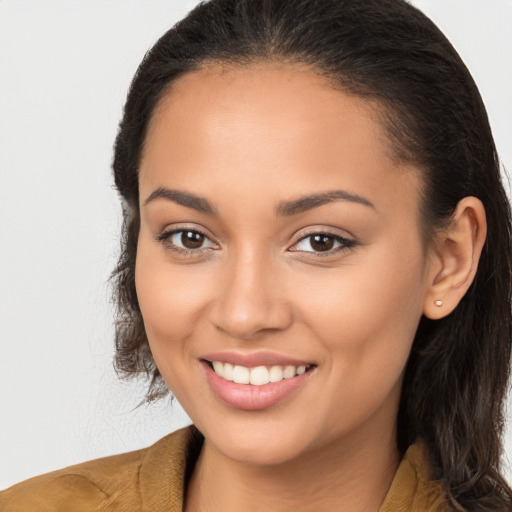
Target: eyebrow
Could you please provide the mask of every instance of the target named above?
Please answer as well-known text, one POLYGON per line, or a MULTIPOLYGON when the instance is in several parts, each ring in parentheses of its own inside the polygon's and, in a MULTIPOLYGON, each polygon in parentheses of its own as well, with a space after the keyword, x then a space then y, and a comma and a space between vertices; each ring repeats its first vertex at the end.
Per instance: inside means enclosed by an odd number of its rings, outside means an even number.
POLYGON ((294 200, 280 203, 276 210, 276 214, 283 216, 290 216, 299 214, 323 205, 341 200, 359 204, 375 209, 374 204, 364 197, 341 190, 330 191, 304 196, 294 200))
POLYGON ((163 187, 160 187, 152 192, 143 204, 146 205, 157 199, 165 199, 206 214, 213 215, 217 213, 216 208, 206 199, 184 191, 174 190, 163 187))
MULTIPOLYGON (((281 202, 276 209, 277 216, 293 216, 323 205, 341 200, 359 204, 375 209, 375 206, 367 198, 341 190, 334 190, 300 197, 294 200, 281 202)), ((217 215, 217 210, 207 199, 188 192, 187 192, 160 187, 151 193, 144 203, 145 206, 157 199, 165 199, 206 214, 213 215, 217 215)))

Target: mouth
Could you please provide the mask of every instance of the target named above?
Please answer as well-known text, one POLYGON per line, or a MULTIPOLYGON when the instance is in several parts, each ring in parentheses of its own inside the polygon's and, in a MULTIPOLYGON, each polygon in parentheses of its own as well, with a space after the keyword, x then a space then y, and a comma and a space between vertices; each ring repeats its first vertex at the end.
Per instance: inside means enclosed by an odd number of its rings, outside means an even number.
POLYGON ((262 365, 254 367, 248 367, 240 365, 234 365, 228 362, 214 361, 205 361, 215 373, 217 375, 225 380, 239 384, 258 386, 263 386, 272 383, 276 383, 286 379, 290 379, 312 370, 315 365, 311 364, 305 365, 274 365, 270 366, 262 365))
POLYGON ((269 361, 270 364, 263 364, 262 358, 253 358, 249 361, 236 361, 228 356, 231 361, 223 361, 216 357, 199 360, 202 366, 211 389, 220 401, 231 408, 249 411, 260 410, 268 408, 285 401, 304 387, 314 373, 318 365, 299 362, 295 364, 289 364, 293 361, 269 361), (235 363, 246 362, 245 365, 235 363), (275 364, 279 362, 288 364, 275 364))

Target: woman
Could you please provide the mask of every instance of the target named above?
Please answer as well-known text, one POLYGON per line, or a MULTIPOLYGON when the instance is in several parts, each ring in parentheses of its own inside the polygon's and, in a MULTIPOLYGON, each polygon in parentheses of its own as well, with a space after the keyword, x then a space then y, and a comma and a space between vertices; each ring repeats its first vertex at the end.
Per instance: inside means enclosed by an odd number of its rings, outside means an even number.
POLYGON ((500 180, 499 167, 484 107, 470 75, 447 40, 421 13, 401 0, 343 1, 213 0, 199 6, 156 44, 141 64, 130 90, 115 148, 114 175, 125 209, 125 245, 116 273, 120 313, 117 331, 117 365, 123 373, 150 375, 149 400, 172 390, 196 426, 174 433, 148 449, 87 463, 33 479, 5 491, 0 499, 1 509, 132 510, 330 510, 367 511, 510 510, 512 493, 499 471, 503 399, 509 374, 511 317, 510 208, 500 180))

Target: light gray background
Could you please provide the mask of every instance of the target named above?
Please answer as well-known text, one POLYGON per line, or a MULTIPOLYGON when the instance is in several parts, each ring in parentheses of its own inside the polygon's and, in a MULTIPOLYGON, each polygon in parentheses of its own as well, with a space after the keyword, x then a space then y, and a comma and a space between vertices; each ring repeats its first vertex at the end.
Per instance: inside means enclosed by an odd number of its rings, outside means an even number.
MULTIPOLYGON (((119 0, 0 0, 0 489, 25 478, 88 459, 143 447, 189 421, 178 405, 171 407, 168 401, 134 410, 144 395, 140 383, 120 383, 113 370, 112 311, 107 278, 114 265, 119 241, 120 213, 110 174, 111 150, 129 81, 144 53, 161 34, 196 4, 195 0, 141 1, 119 0)), ((500 154, 506 167, 512 169, 512 57, 512 1, 506 0, 418 0, 413 2, 433 18, 457 47, 476 79, 487 106, 500 154)), ((512 459, 512 430, 508 430, 507 451, 512 459)))

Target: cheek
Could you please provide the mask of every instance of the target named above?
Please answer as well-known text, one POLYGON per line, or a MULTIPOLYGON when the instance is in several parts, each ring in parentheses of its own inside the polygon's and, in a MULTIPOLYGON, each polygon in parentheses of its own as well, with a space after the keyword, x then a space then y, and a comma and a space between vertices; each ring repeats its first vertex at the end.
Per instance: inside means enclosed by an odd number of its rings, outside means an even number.
POLYGON ((303 302, 301 310, 311 329, 316 332, 323 343, 332 374, 350 376, 348 380, 354 382, 354 393, 363 380, 367 380, 368 384, 384 385, 383 378, 391 385, 400 375, 407 360, 421 314, 423 299, 423 276, 424 260, 421 252, 396 255, 391 250, 368 252, 368 257, 355 258, 332 274, 303 284, 311 292, 302 296, 308 300, 303 302))
POLYGON ((180 266, 179 271, 162 256, 163 249, 152 241, 146 242, 142 234, 138 249, 135 276, 137 295, 151 349, 156 360, 163 358, 162 352, 168 353, 179 349, 190 337, 193 331, 197 326, 203 310, 203 304, 207 304, 209 292, 212 288, 209 279, 209 273, 200 269, 196 266, 180 266))

